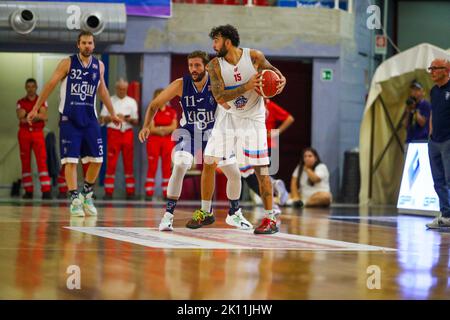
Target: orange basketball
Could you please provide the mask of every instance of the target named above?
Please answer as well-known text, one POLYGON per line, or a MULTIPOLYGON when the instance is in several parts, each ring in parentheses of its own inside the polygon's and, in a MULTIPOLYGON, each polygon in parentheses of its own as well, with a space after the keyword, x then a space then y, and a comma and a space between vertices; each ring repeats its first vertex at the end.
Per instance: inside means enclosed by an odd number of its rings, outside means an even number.
POLYGON ((263 81, 263 85, 262 87, 258 87, 254 90, 258 91, 256 92, 265 98, 270 98, 276 95, 277 93, 277 87, 279 83, 280 78, 279 78, 278 74, 271 70, 267 69, 261 72, 261 77, 263 81))

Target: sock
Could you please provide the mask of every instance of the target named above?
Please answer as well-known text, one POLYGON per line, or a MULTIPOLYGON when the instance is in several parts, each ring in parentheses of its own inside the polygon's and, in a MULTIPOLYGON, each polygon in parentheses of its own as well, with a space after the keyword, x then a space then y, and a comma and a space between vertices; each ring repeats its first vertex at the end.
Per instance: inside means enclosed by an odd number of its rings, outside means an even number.
POLYGON ((247 184, 251 190, 252 190, 259 196, 260 196, 259 185, 259 183, 257 179, 256 174, 253 173, 246 178, 244 178, 247 183, 247 184))
POLYGON ((177 202, 177 200, 168 199, 167 205, 166 208, 166 212, 168 212, 172 214, 173 216, 174 212, 177 202))
POLYGON ((202 210, 209 213, 211 212, 211 207, 212 201, 207 201, 201 200, 201 210, 202 210))
POLYGON ((93 184, 94 186, 93 182, 92 184, 85 181, 84 184, 82 192, 83 195, 86 195, 93 191, 93 184))
POLYGON ((268 218, 272 220, 276 221, 276 215, 275 215, 273 210, 265 210, 265 213, 268 218))
POLYGON ((228 213, 229 215, 233 215, 235 212, 239 210, 239 200, 230 200, 230 208, 228 213))
POLYGON ((78 190, 70 190, 69 193, 70 197, 70 201, 72 201, 76 198, 78 198, 78 190))

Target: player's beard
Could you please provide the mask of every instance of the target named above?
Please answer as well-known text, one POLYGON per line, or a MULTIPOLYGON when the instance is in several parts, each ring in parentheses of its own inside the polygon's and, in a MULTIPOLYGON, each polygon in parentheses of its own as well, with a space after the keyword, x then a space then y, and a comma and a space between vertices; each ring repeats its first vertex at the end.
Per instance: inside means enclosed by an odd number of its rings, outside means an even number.
POLYGON ((205 71, 201 73, 199 73, 198 72, 197 77, 195 80, 192 74, 191 73, 191 77, 194 82, 198 82, 202 81, 202 80, 204 77, 206 73, 206 71, 205 71))
POLYGON ((84 49, 86 50, 80 51, 80 53, 81 55, 86 58, 90 57, 92 53, 92 51, 88 49, 84 49))
POLYGON ((228 51, 225 47, 226 46, 222 46, 219 50, 218 52, 217 50, 217 56, 220 57, 225 57, 227 55, 228 51))

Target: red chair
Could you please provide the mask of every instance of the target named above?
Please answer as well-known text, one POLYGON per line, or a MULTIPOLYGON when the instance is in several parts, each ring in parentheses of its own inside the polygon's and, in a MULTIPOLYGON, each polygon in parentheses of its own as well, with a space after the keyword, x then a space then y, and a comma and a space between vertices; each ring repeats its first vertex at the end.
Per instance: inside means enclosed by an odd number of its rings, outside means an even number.
MULTIPOLYGON (((270 5, 268 0, 252 0, 252 4, 256 6, 268 6, 270 5)), ((243 0, 243 4, 246 5, 248 4, 248 0, 243 0)))
POLYGON ((213 0, 212 2, 213 4, 230 5, 240 5, 240 1, 238 0, 213 0))

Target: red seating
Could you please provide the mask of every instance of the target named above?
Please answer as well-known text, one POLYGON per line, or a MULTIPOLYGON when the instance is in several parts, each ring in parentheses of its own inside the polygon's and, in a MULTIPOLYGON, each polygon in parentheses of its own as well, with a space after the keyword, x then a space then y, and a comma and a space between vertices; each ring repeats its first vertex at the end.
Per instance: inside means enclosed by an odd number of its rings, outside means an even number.
POLYGON ((211 4, 212 3, 214 4, 231 5, 239 5, 241 4, 239 0, 212 0, 211 4))
MULTIPOLYGON (((256 6, 269 6, 269 1, 267 0, 252 0, 252 4, 256 6)), ((243 0, 243 4, 247 6, 248 0, 243 0)))
POLYGON ((196 4, 208 4, 211 2, 208 0, 172 0, 174 4, 175 3, 179 3, 196 4))

